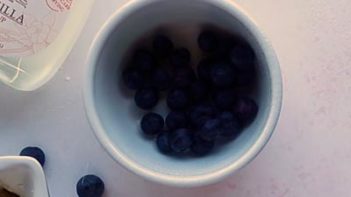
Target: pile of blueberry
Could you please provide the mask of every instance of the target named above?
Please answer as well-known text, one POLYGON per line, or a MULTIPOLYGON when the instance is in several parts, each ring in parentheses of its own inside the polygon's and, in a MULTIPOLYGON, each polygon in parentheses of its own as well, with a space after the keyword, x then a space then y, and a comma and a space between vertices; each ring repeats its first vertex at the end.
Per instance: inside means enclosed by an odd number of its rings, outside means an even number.
POLYGON ((233 140, 240 134, 244 127, 251 123, 255 118, 258 111, 258 107, 255 101, 247 95, 254 87, 256 76, 256 56, 254 51, 248 43, 244 40, 232 35, 228 36, 219 31, 209 30, 203 30, 197 38, 198 46, 202 52, 202 59, 194 69, 191 64, 191 52, 184 47, 176 48, 169 37, 159 34, 154 37, 152 43, 152 50, 144 49, 135 50, 133 55, 122 75, 125 85, 130 89, 135 91, 135 104, 141 109, 149 111, 141 120, 141 129, 147 136, 156 136, 156 143, 160 152, 169 155, 189 155, 203 156, 209 154, 214 147, 233 140), (157 105, 161 95, 166 95, 166 103, 170 110, 165 119, 160 115, 150 111, 157 105))

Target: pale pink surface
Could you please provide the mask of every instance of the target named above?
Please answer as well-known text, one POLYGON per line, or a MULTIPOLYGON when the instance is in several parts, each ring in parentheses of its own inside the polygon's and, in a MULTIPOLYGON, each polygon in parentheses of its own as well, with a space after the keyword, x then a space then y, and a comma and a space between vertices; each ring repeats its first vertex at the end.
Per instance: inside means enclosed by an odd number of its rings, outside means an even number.
POLYGON ((235 175, 224 181, 215 185, 193 189, 178 189, 159 185, 145 181, 123 169, 106 154, 96 140, 89 126, 85 115, 81 91, 85 66, 83 62, 92 39, 102 24, 112 12, 126 0, 97 0, 93 13, 76 46, 63 67, 51 82, 37 91, 30 93, 20 93, 3 86, 0 87, 0 155, 16 155, 24 145, 38 145, 44 148, 47 154, 47 164, 45 169, 52 197, 75 196, 75 183, 85 173, 96 173, 105 180, 107 190, 105 196, 138 197, 186 197, 191 196, 214 197, 310 197, 351 196, 351 170, 350 166, 351 160, 351 37, 351 4, 349 0, 287 0, 283 1, 273 0, 240 0, 236 1, 252 15, 270 39, 279 57, 284 79, 284 100, 281 118, 275 133, 264 151, 250 164, 235 175))

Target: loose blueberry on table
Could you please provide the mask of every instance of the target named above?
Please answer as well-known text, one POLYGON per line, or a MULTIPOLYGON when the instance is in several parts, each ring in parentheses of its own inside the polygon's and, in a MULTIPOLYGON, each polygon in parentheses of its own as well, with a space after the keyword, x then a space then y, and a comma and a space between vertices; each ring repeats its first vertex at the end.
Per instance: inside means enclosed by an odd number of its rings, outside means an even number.
POLYGON ((171 38, 163 34, 158 34, 154 36, 150 47, 136 50, 129 63, 122 72, 122 78, 126 87, 132 91, 136 91, 134 99, 136 104, 140 109, 149 111, 142 117, 140 124, 142 132, 151 137, 155 137, 156 148, 163 154, 177 156, 184 155, 205 156, 211 153, 213 149, 225 143, 235 140, 245 128, 253 122, 259 110, 259 106, 249 94, 237 91, 244 89, 250 92, 255 91, 256 71, 257 64, 255 52, 248 42, 234 35, 230 38, 219 30, 214 29, 210 30, 206 29, 201 32, 198 37, 194 37, 202 54, 201 59, 194 68, 191 64, 198 58, 192 57, 192 53, 186 48, 175 48, 187 43, 173 43, 171 38), (161 99, 165 99, 169 112, 165 119, 156 112, 151 112, 161 99))
POLYGON ((79 197, 100 197, 103 195, 105 187, 104 188, 104 183, 98 176, 94 175, 88 175, 81 177, 76 186, 76 190, 79 197))
POLYGON ((44 166, 45 162, 45 155, 43 151, 44 150, 42 150, 38 147, 27 147, 25 148, 20 152, 20 156, 26 156, 31 157, 37 160, 41 165, 42 166, 44 166))

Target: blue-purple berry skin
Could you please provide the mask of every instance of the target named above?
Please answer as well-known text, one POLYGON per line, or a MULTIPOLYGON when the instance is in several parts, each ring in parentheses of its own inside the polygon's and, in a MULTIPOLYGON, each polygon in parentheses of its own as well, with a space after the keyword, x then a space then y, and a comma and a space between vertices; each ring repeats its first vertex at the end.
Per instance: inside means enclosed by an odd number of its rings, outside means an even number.
POLYGON ((176 67, 185 67, 189 66, 191 59, 191 54, 188 49, 184 48, 177 48, 179 49, 175 49, 171 55, 171 59, 170 60, 172 65, 176 67))
POLYGON ((132 90, 136 90, 141 88, 143 87, 145 82, 145 78, 142 72, 141 72, 137 69, 133 67, 129 67, 125 69, 124 68, 122 75, 122 77, 123 81, 126 86, 127 87, 132 90))
POLYGON ((219 134, 219 136, 228 140, 231 140, 238 136, 241 133, 242 129, 242 128, 237 119, 234 119, 234 120, 226 122, 222 122, 222 125, 219 134))
POLYGON ((177 153, 184 153, 189 151, 193 143, 193 135, 191 130, 183 128, 179 129, 178 129, 172 132, 169 137, 170 143, 171 148, 172 152, 177 153))
POLYGON ((222 122, 229 122, 235 120, 236 118, 233 112, 229 111, 224 111, 220 112, 217 116, 220 120, 222 122))
POLYGON ((217 63, 212 67, 210 75, 211 75, 211 82, 212 82, 214 86, 221 88, 229 87, 233 85, 235 81, 235 71, 233 67, 230 64, 226 63, 217 63))
POLYGON ((184 67, 180 68, 176 68, 174 71, 173 76, 173 87, 184 88, 186 88, 190 86, 196 79, 196 75, 192 68, 188 67, 184 67))
POLYGON ((157 113, 149 112, 141 119, 141 129, 147 135, 156 137, 155 143, 160 153, 167 155, 184 155, 190 153, 194 156, 205 156, 211 153, 215 146, 231 141, 238 137, 245 127, 254 121, 259 110, 257 103, 252 99, 245 97, 251 89, 256 81, 257 58, 254 49, 244 40, 234 36, 205 29, 200 34, 197 38, 198 47, 202 50, 204 57, 198 64, 195 70, 191 67, 191 52, 185 48, 174 48, 172 41, 167 35, 157 34, 152 42, 153 52, 143 48, 136 50, 128 68, 124 69, 122 73, 122 80, 128 88, 136 91, 134 99, 137 106, 145 110, 151 110, 158 104, 160 91, 166 91, 166 102, 170 112, 165 119, 157 113), (168 68, 163 66, 168 64, 172 66, 168 68))
POLYGON ((76 190, 79 197, 102 197, 105 188, 104 183, 98 176, 94 175, 86 175, 79 180, 76 186, 76 190))
POLYGON ((167 115, 166 120, 166 124, 167 128, 171 130, 175 130, 181 128, 186 128, 188 125, 188 120, 187 116, 185 112, 177 111, 172 111, 167 115))
POLYGON ((257 115, 259 109, 258 106, 254 100, 247 97, 241 97, 237 99, 233 107, 233 111, 236 116, 241 124, 244 126, 249 124, 254 120, 257 115))
POLYGON ((132 64, 141 71, 144 72, 149 72, 153 70, 157 65, 157 63, 153 55, 150 51, 144 49, 140 49, 135 52, 132 62, 133 60, 132 64))
POLYGON ((151 77, 152 87, 156 88, 157 90, 162 91, 167 90, 170 86, 172 82, 172 77, 170 73, 166 69, 162 68, 157 68, 151 73, 151 77))
POLYGON ((155 90, 152 88, 145 88, 137 91, 136 91, 134 99, 137 106, 142 109, 147 110, 149 110, 156 106, 158 102, 159 98, 159 93, 155 90))
POLYGON ((156 144, 159 151, 164 154, 170 154, 172 151, 170 144, 169 135, 171 134, 168 132, 163 132, 159 134, 156 139, 156 144))
POLYGON ((153 112, 150 112, 143 116, 143 117, 141 121, 141 128, 145 135, 154 135, 162 131, 162 130, 164 126, 164 121, 162 116, 158 114, 153 112))
POLYGON ((246 70, 242 71, 238 71, 237 75, 236 76, 235 82, 236 86, 247 87, 253 85, 255 83, 257 76, 255 68, 253 66, 253 68, 246 70))
POLYGON ((223 110, 225 110, 230 109, 233 105, 235 101, 236 97, 236 93, 231 89, 222 89, 224 90, 219 90, 215 93, 214 97, 214 101, 217 107, 223 110))
POLYGON ((42 166, 44 166, 46 159, 45 154, 41 148, 37 147, 26 147, 20 152, 20 156, 26 156, 31 157, 37 160, 41 165, 42 166))
POLYGON ((191 122, 194 127, 198 129, 201 128, 204 123, 208 120, 212 118, 216 115, 216 110, 214 106, 209 103, 202 103, 194 106, 190 109, 189 116, 191 122))
POLYGON ((209 87, 208 86, 205 82, 198 80, 191 84, 191 85, 189 89, 189 94, 192 99, 195 103, 206 99, 208 95, 209 91, 209 87))
POLYGON ((229 111, 223 111, 217 116, 218 118, 221 122, 221 127, 219 135, 221 137, 228 140, 231 140, 240 134, 242 129, 237 118, 233 112, 229 111))
POLYGON ((196 136, 195 138, 194 136, 194 141, 191 147, 191 149, 192 153, 196 156, 205 156, 209 154, 213 149, 215 145, 214 141, 209 141, 205 140, 200 137, 196 136))
POLYGON ((241 42, 243 43, 238 43, 233 46, 230 50, 230 60, 233 65, 239 70, 246 70, 250 69, 254 65, 256 60, 256 56, 254 51, 251 46, 247 43, 245 43, 241 42))
POLYGON ((202 32, 201 33, 198 38, 198 43, 199 47, 203 52, 210 53, 215 51, 218 47, 219 42, 218 37, 215 32, 207 30, 202 32))
POLYGON ((158 34, 160 35, 156 35, 153 41, 153 48, 156 54, 161 57, 166 57, 171 54, 172 51, 174 46, 172 42, 169 37, 165 36, 166 35, 158 34))
POLYGON ((219 119, 213 118, 215 119, 210 119, 205 122, 199 131, 199 136, 203 139, 209 141, 214 141, 219 136, 221 127, 221 122, 219 119))
POLYGON ((214 64, 214 60, 210 58, 204 58, 198 63, 197 68, 197 74, 200 80, 204 81, 205 82, 210 82, 211 80, 211 71, 214 64))
POLYGON ((167 103, 168 107, 172 110, 183 110, 187 108, 190 103, 190 99, 187 92, 185 90, 179 89, 174 89, 169 92, 167 96, 167 103))

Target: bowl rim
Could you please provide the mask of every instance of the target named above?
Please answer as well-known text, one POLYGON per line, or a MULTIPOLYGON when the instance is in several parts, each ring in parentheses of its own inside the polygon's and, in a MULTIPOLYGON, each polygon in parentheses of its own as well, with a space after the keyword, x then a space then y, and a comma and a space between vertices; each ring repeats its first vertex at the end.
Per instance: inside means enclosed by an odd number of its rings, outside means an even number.
POLYGON ((85 109, 91 126, 98 141, 114 160, 121 164, 127 170, 148 180, 162 184, 180 187, 192 187, 208 185, 220 181, 246 165, 258 155, 270 138, 275 128, 278 121, 281 109, 283 96, 282 90, 283 86, 280 68, 278 60, 272 46, 261 30, 250 15, 243 10, 238 4, 231 0, 222 0, 218 1, 206 0, 201 1, 225 10, 239 20, 253 35, 257 40, 264 53, 267 62, 268 68, 271 78, 271 94, 272 98, 270 111, 264 124, 265 126, 257 140, 238 160, 221 169, 211 172, 205 174, 189 176, 181 176, 165 174, 148 169, 130 159, 123 153, 116 148, 111 141, 105 131, 98 116, 95 108, 94 91, 94 80, 95 65, 100 54, 101 50, 109 35, 116 25, 132 12, 156 1, 148 1, 132 0, 115 11, 98 32, 93 41, 88 52, 87 63, 88 68, 86 73, 84 87, 84 95, 85 109))

